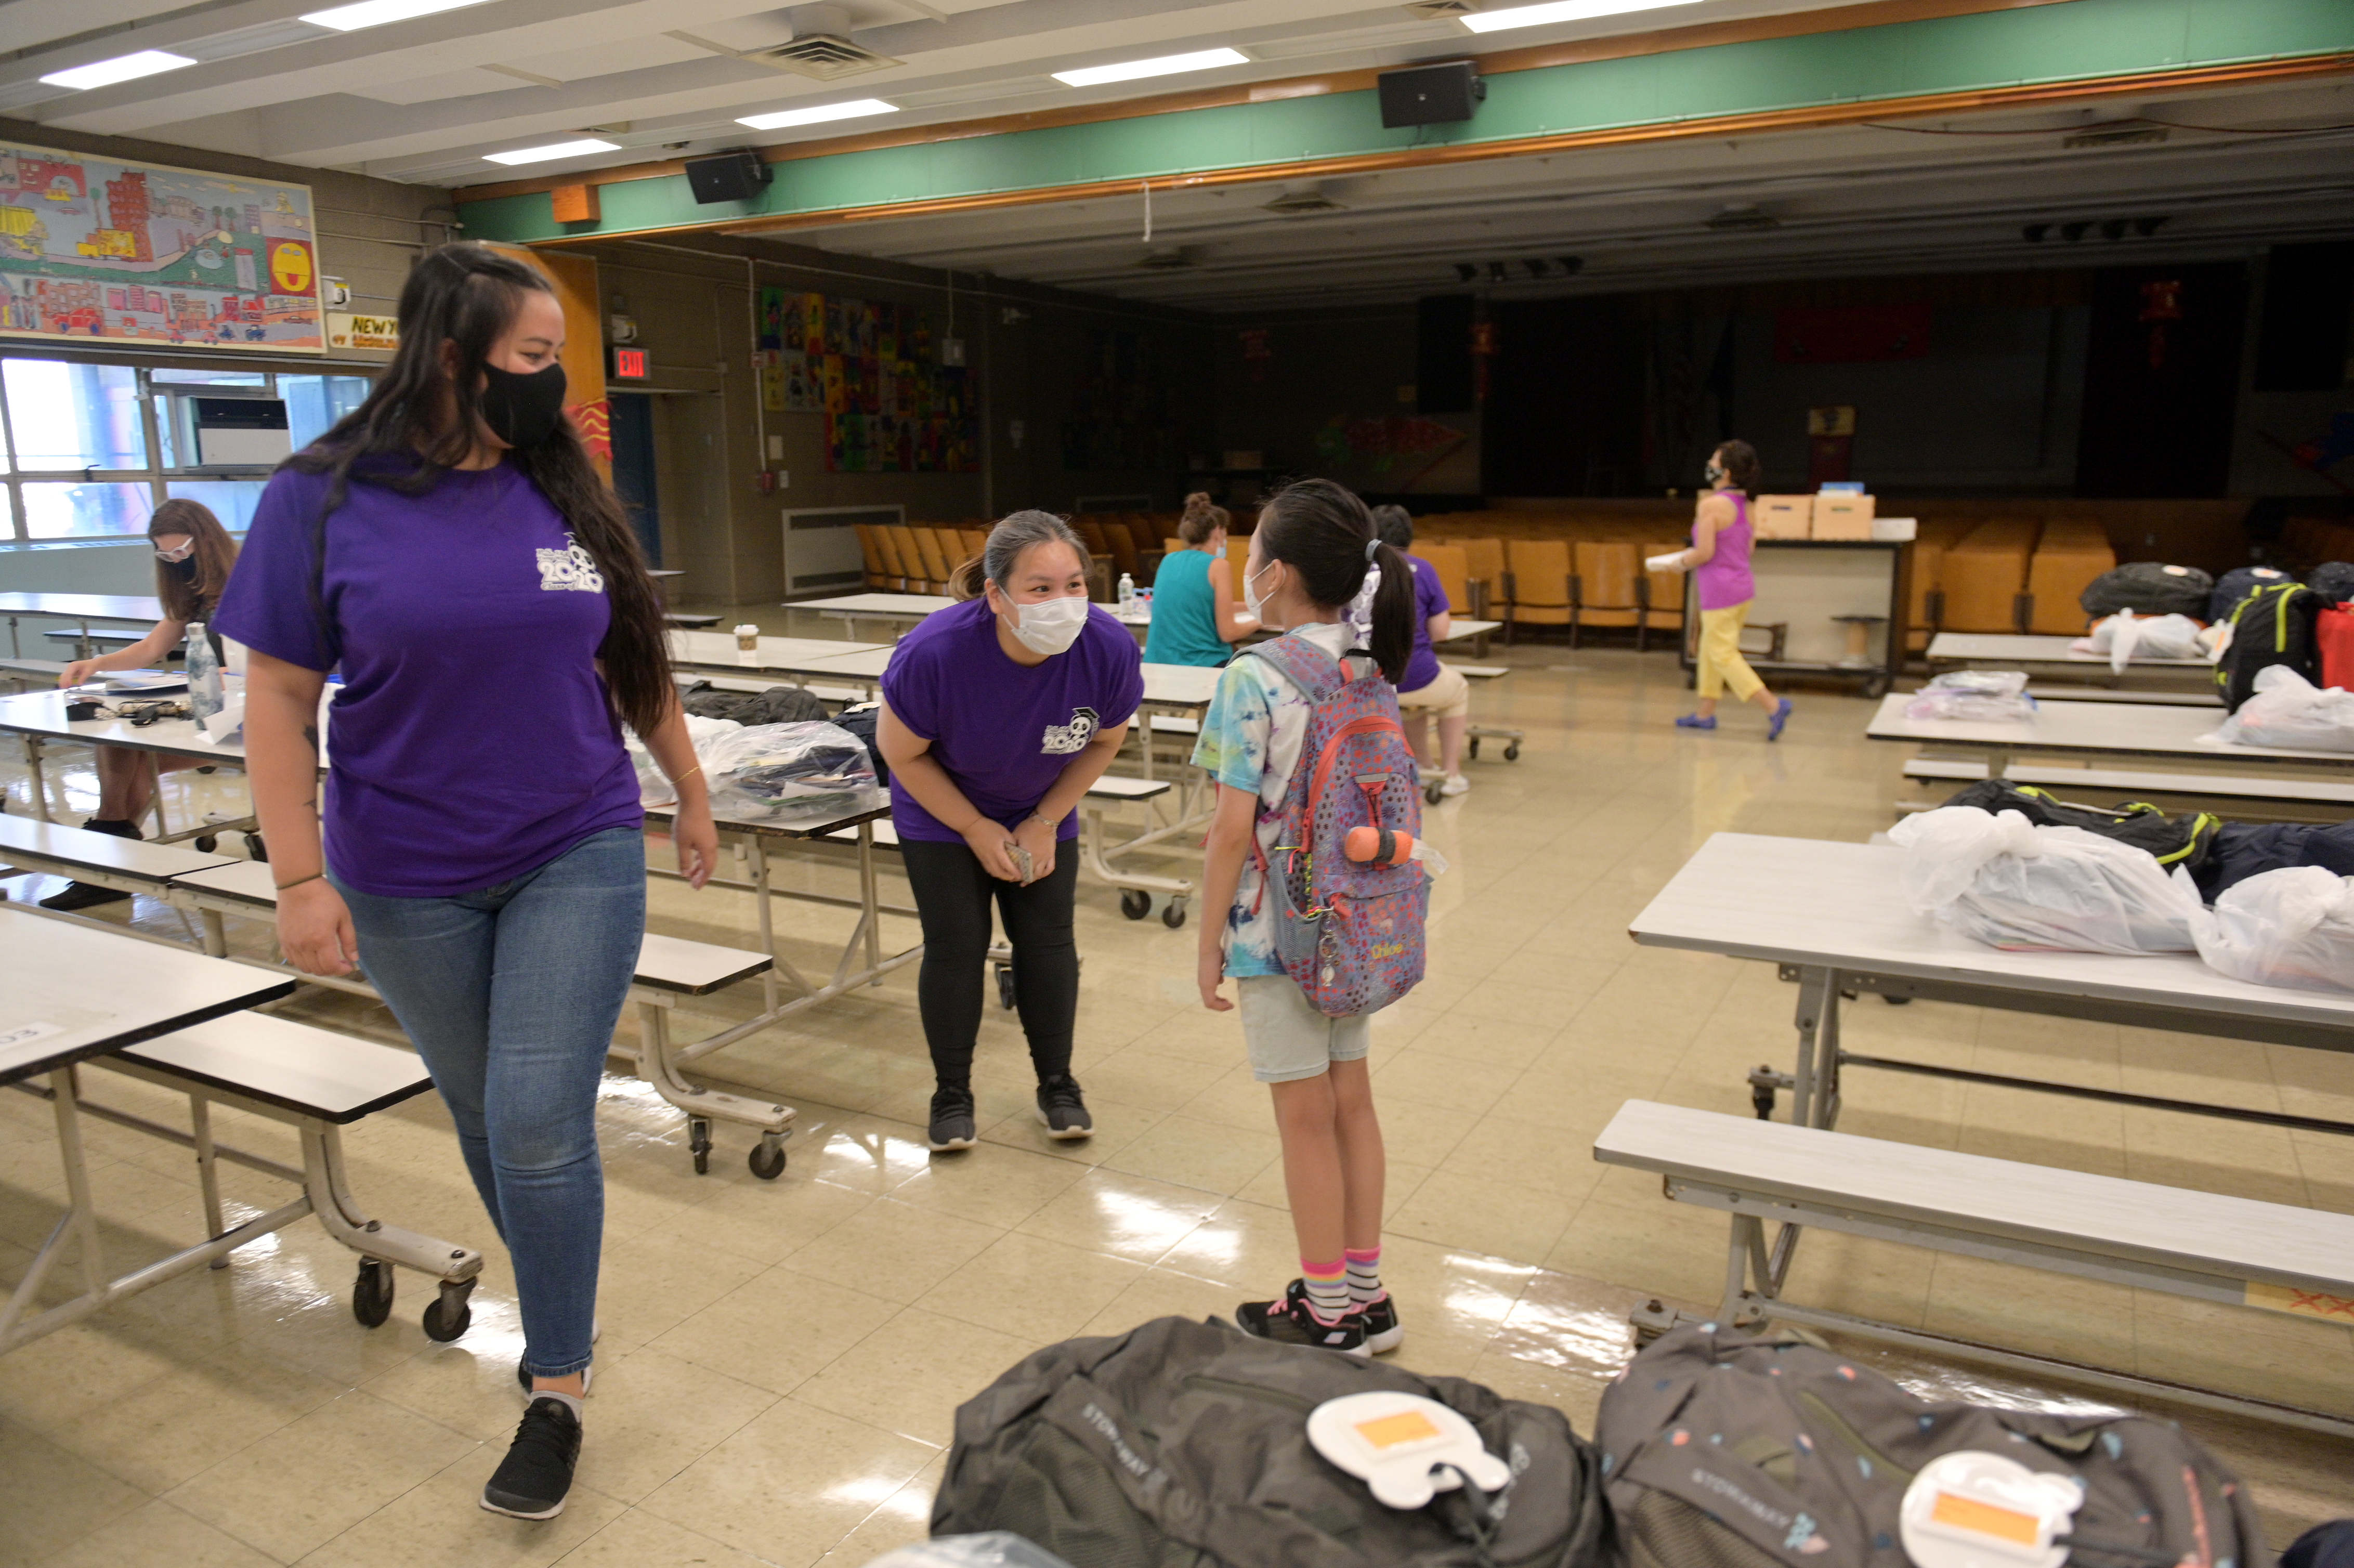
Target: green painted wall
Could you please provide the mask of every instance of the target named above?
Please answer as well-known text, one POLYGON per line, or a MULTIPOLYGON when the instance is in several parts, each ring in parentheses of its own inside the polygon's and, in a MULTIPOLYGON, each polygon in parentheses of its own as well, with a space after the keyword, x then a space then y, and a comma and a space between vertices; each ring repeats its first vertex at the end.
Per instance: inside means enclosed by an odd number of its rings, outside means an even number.
POLYGON ((1553 132, 1672 123, 1680 120, 2158 71, 2354 50, 2354 5, 2346 0, 2069 0, 2064 4, 1497 74, 1476 120, 1461 125, 1384 131, 1372 91, 1277 101, 824 156, 775 164, 775 180, 755 201, 696 205, 683 175, 604 185, 599 223, 556 224, 545 192, 466 204, 469 237, 522 242, 843 208, 1377 153, 1437 142, 1499 143, 1553 132))

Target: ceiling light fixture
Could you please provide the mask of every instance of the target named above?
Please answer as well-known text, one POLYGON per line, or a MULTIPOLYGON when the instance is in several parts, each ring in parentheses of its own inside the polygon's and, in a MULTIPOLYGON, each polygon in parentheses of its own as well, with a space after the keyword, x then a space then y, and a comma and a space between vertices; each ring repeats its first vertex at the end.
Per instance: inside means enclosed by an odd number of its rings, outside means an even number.
POLYGON ((618 144, 599 138, 588 138, 514 150, 484 155, 486 161, 507 165, 524 164, 586 154, 619 150, 618 144))
POLYGON ((1248 56, 1228 47, 1183 54, 1051 73, 1055 79, 1076 88, 1250 63, 1248 56))
POLYGON ((866 99, 817 107, 789 110, 737 118, 737 123, 758 130, 771 130, 898 111, 898 106, 877 99, 866 99))
POLYGON ((104 87, 198 63, 194 58, 161 50, 150 49, 42 75, 38 79, 45 84, 83 90, 104 87))
POLYGON ((299 20, 339 31, 352 31, 427 16, 482 3, 482 0, 359 0, 354 3, 299 16, 299 20))
POLYGON ((1468 14, 1455 18, 1475 34, 1626 14, 1691 3, 1695 0, 1553 0, 1550 3, 1495 11, 1468 14))

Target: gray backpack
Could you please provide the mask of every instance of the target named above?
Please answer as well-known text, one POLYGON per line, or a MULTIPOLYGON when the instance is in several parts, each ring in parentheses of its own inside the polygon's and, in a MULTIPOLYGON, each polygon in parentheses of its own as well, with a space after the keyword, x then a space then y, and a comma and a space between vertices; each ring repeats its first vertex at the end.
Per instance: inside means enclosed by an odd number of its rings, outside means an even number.
POLYGON ((1603 1395, 1596 1432, 1618 1536, 1631 1568, 1900 1568, 1910 1562, 1900 1542, 1899 1505, 1916 1471, 1937 1456, 1962 1449, 1996 1451, 2033 1470, 2073 1477, 2085 1491, 2067 1540, 2070 1568, 2263 1568, 2270 1560, 2246 1489, 2178 1425, 2144 1417, 2060 1415, 1924 1400, 1798 1330, 1751 1333, 1706 1324, 1673 1330, 1641 1352, 1603 1395))
POLYGON ((1036 1351, 958 1410, 954 1443, 930 1523, 932 1534, 1008 1530, 1084 1568, 1608 1568, 1607 1537, 1594 1456, 1556 1409, 1505 1399, 1468 1380, 1425 1376, 1327 1351, 1271 1343, 1222 1322, 1162 1318, 1120 1336, 1074 1340, 1036 1351), (1370 1391, 1399 1391, 1436 1399, 1462 1414, 1515 1473, 1511 1484, 1476 1507, 1461 1489, 1441 1493, 1423 1510, 1393 1510, 1310 1447, 1304 1427, 1309 1412, 1328 1399, 1370 1391))

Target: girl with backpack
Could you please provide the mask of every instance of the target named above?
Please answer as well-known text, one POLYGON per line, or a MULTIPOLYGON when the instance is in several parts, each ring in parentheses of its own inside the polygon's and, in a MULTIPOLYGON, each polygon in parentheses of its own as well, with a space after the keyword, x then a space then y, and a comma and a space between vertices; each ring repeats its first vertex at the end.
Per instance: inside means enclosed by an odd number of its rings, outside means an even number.
POLYGON ((1414 575, 1404 555, 1380 539, 1361 500, 1331 481, 1303 480, 1267 502, 1251 538, 1244 587, 1248 613, 1282 637, 1244 649, 1222 676, 1193 758, 1219 786, 1203 874, 1203 906, 1225 917, 1203 921, 1196 978, 1205 1008, 1239 1012, 1255 1077, 1270 1086, 1302 1270, 1280 1298, 1243 1305, 1237 1322, 1257 1336, 1361 1354, 1396 1348, 1404 1332, 1379 1275, 1385 1158, 1369 1077, 1370 1013, 1419 980, 1427 894, 1420 863, 1406 857, 1421 804, 1393 689, 1413 650, 1414 575), (1372 610, 1372 657, 1357 649, 1347 610, 1374 565, 1382 571, 1372 610), (1375 858, 1360 862, 1341 849, 1352 825, 1375 858), (1235 980, 1236 1001, 1220 994, 1225 978, 1235 980))

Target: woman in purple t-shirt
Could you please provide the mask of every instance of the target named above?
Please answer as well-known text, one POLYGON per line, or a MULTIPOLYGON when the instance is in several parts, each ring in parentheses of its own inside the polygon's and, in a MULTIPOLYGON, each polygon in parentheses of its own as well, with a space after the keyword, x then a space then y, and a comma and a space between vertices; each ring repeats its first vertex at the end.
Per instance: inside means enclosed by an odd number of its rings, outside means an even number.
POLYGON ((643 812, 619 726, 626 719, 679 789, 674 833, 681 874, 699 888, 716 863, 716 833, 671 680, 660 605, 626 516, 563 413, 565 314, 537 270, 474 244, 449 244, 419 260, 399 299, 400 349, 366 401, 270 481, 215 623, 249 649, 245 726, 251 793, 272 853, 280 942, 290 963, 313 975, 366 974, 419 1050, 450 1110, 467 1167, 512 1257, 526 1345, 517 1372, 529 1398, 515 1440, 482 1494, 486 1510, 533 1520, 560 1513, 572 1478, 591 1356, 604 1199, 594 1114, 602 1068, 644 933, 643 812), (329 715, 332 769, 319 810, 319 726, 325 672, 344 674, 329 715))
POLYGON ((937 1151, 971 1147, 979 1132, 970 1075, 981 1016, 992 902, 1013 948, 1014 994, 1037 1077, 1035 1116, 1052 1139, 1087 1138, 1093 1126, 1070 1065, 1079 971, 1073 935, 1077 803, 1116 757, 1143 692, 1140 651, 1125 626, 1087 600, 1086 548, 1063 520, 1025 510, 995 524, 981 557, 960 567, 955 586, 963 602, 930 616, 899 643, 883 676, 878 746, 890 770, 894 821, 925 938, 917 999, 938 1081, 929 1113, 928 1145, 937 1151))
POLYGON ((1770 693, 1742 655, 1737 641, 1755 589, 1751 564, 1754 534, 1746 505, 1758 482, 1760 468, 1755 449, 1744 440, 1723 442, 1712 453, 1704 474, 1712 489, 1698 503, 1690 549, 1653 559, 1648 564, 1692 571, 1701 620, 1694 686, 1699 699, 1696 713, 1675 719, 1678 727, 1713 731, 1720 691, 1729 685, 1736 700, 1758 705, 1768 715, 1767 740, 1778 740, 1794 705, 1770 693))

